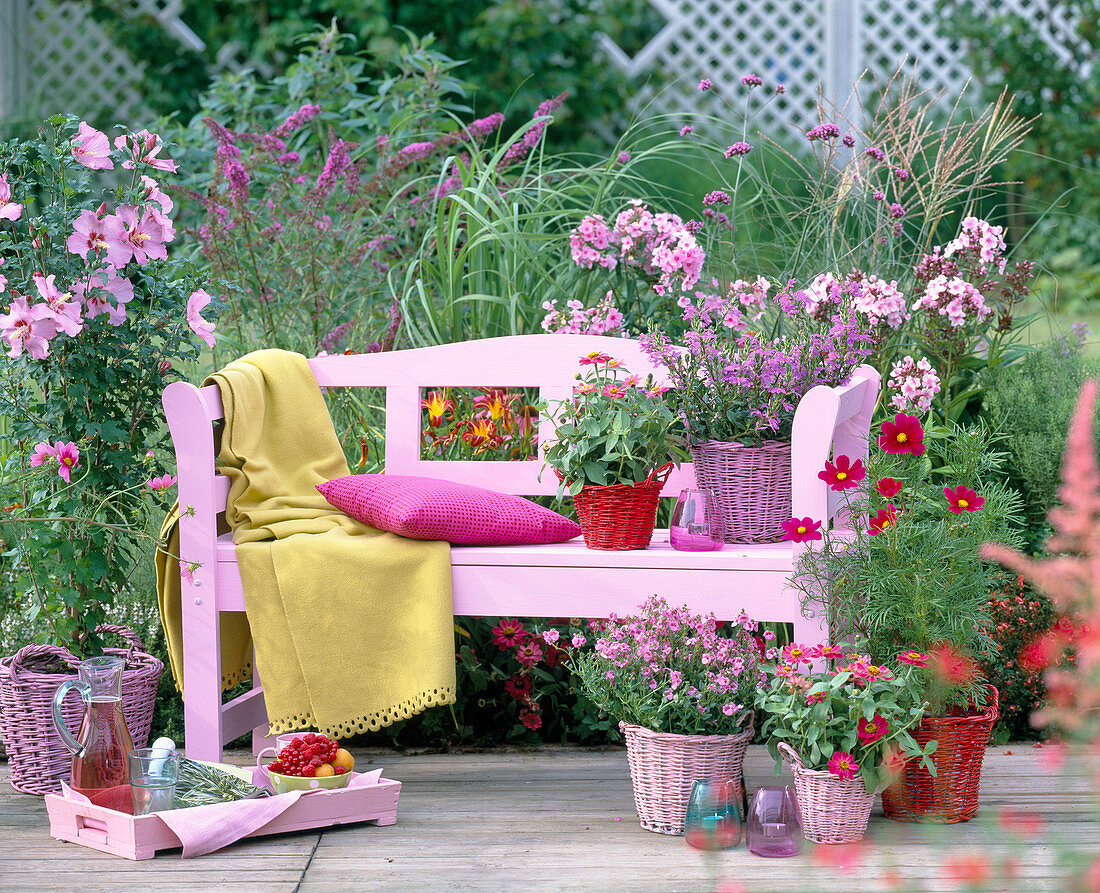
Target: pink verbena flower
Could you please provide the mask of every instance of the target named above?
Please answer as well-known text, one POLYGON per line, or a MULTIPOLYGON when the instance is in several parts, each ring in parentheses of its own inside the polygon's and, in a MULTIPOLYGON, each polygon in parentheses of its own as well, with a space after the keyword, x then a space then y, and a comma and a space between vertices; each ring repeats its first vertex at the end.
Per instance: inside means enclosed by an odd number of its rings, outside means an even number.
POLYGON ((890 402, 891 406, 902 412, 915 410, 920 413, 927 413, 930 409, 934 399, 941 391, 941 379, 926 357, 916 360, 907 355, 904 359, 894 364, 888 382, 889 388, 895 392, 890 402))
POLYGON ((738 141, 728 146, 723 153, 726 158, 737 157, 741 157, 750 153, 753 149, 752 145, 744 141, 738 141))
POLYGON ((694 128, 692 125, 684 125, 679 132, 681 137, 687 136, 689 134, 693 132, 694 128))
POLYGON ((704 92, 709 90, 714 86, 711 80, 707 78, 704 78, 699 81, 698 88, 699 91, 704 92))
POLYGON ((97 170, 115 168, 110 155, 110 143, 108 137, 103 133, 93 128, 82 120, 78 127, 78 132, 72 141, 72 155, 81 164, 90 169, 97 170))
POLYGON ((11 190, 6 173, 0 176, 0 220, 16 221, 21 216, 23 209, 23 205, 11 201, 11 190))
POLYGON ((830 122, 826 122, 818 125, 806 132, 805 137, 807 141, 828 140, 840 136, 840 132, 839 127, 835 124, 830 122))
POLYGON ((209 304, 212 298, 205 290, 199 289, 192 293, 188 300, 186 312, 186 319, 192 330, 211 348, 215 347, 216 339, 214 335, 215 323, 206 321, 201 315, 201 311, 209 304))

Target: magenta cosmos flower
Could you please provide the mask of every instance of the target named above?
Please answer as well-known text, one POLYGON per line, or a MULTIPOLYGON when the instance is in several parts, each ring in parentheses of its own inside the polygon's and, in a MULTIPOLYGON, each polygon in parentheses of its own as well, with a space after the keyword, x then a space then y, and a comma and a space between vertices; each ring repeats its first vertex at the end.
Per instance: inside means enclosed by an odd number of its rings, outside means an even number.
POLYGON ((909 453, 919 458, 925 451, 925 446, 923 442, 923 428, 917 418, 898 412, 893 422, 885 421, 882 425, 882 433, 879 439, 879 443, 884 452, 895 454, 909 453))
POLYGON ((146 482, 146 486, 152 490, 156 491, 168 489, 176 483, 177 478, 169 474, 166 474, 160 477, 156 477, 152 478, 146 482))
POLYGON ((888 729, 888 723, 883 717, 876 715, 870 720, 861 719, 858 726, 857 733, 857 738, 861 744, 868 745, 873 743, 884 737, 888 729))
POLYGON ((852 754, 845 752, 837 752, 828 762, 828 770, 842 780, 849 780, 854 778, 859 769, 859 767, 852 754))
POLYGON ((903 485, 902 481, 887 477, 879 480, 876 484, 875 489, 879 494, 885 498, 890 499, 897 495, 901 490, 903 485))
POLYGON ((867 474, 862 460, 858 459, 853 464, 848 456, 842 455, 836 458, 836 464, 826 461, 824 470, 818 473, 818 478, 826 482, 834 491, 842 491, 856 486, 867 474))
POLYGON ((93 128, 85 122, 81 121, 78 128, 78 133, 72 142, 72 154, 79 163, 90 169, 96 170, 105 169, 113 169, 114 165, 110 157, 110 142, 105 134, 93 128))
POLYGON ((802 542, 814 540, 823 540, 820 530, 821 522, 806 517, 801 519, 795 518, 782 522, 781 526, 784 532, 781 539, 794 542, 802 542))
POLYGON ((47 442, 39 442, 34 448, 30 461, 30 467, 36 467, 40 466, 48 459, 56 459, 56 454, 52 446, 47 442))
POLYGON ((71 442, 63 443, 59 441, 54 444, 54 455, 58 462, 58 473, 66 482, 70 482, 71 471, 80 465, 79 451, 75 443, 71 442))
POLYGON ((974 512, 980 510, 984 504, 984 497, 977 495, 975 491, 959 484, 954 490, 944 487, 944 493, 949 503, 949 510, 957 515, 963 512, 974 512))
POLYGON ((896 507, 891 503, 888 508, 879 510, 869 523, 868 534, 873 536, 881 533, 896 523, 896 507))

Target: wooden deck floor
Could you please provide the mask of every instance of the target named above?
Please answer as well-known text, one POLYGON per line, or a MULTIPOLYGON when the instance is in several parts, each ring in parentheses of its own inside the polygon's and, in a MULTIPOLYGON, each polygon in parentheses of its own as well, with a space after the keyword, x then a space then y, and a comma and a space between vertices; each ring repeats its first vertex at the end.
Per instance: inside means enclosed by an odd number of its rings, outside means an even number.
MULTIPOLYGON (((43 801, 14 792, 0 767, 0 890, 33 893, 40 891, 235 891, 325 893, 352 891, 508 890, 673 891, 805 891, 960 890, 945 874, 945 862, 961 853, 998 862, 1013 854, 1019 859, 1019 879, 982 889, 1067 892, 1069 887, 1055 851, 1070 847, 1100 855, 1100 832, 1089 777, 1100 761, 1053 770, 1042 760, 1043 752, 1026 745, 988 750, 983 777, 983 816, 965 825, 935 827, 900 824, 873 813, 865 848, 844 858, 850 864, 839 870, 822 865, 837 849, 809 847, 797 858, 769 860, 753 856, 743 847, 710 855, 691 849, 680 839, 641 830, 634 812, 624 752, 553 749, 528 752, 428 755, 359 752, 358 765, 385 766, 385 775, 404 782, 396 826, 360 825, 245 842, 205 857, 182 861, 177 850, 138 864, 51 839, 43 801), (1024 847, 996 827, 996 813, 1006 803, 1045 820, 1045 832, 1024 847), (891 889, 890 874, 901 881, 891 889)), ((765 749, 753 746, 745 763, 749 788, 774 781, 765 749)), ((237 754, 231 761, 246 764, 247 754, 237 754)))

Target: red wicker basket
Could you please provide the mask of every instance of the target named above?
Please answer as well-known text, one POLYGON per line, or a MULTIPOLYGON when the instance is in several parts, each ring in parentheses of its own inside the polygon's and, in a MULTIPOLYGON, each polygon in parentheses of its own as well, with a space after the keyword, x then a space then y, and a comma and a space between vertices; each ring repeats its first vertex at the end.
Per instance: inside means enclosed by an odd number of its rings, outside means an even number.
POLYGON ((987 705, 979 712, 945 717, 924 717, 910 733, 921 747, 933 739, 939 743, 931 758, 938 774, 934 778, 914 759, 908 760, 899 777, 882 792, 883 811, 886 816, 895 820, 951 823, 966 822, 977 813, 981 767, 992 728, 998 717, 998 690, 992 686, 986 686, 989 693, 987 705))
POLYGON ((697 486, 713 493, 723 517, 726 543, 764 543, 779 542, 783 536, 782 523, 790 519, 792 510, 791 442, 767 441, 758 446, 750 446, 739 443, 707 440, 690 444, 697 486))
POLYGON ((668 463, 654 471, 643 481, 633 484, 598 485, 586 484, 573 498, 586 547, 591 549, 606 550, 630 550, 647 548, 651 540, 660 493, 673 467, 673 463, 668 463))
MULTIPOLYGON (((0 659, 0 730, 11 771, 11 785, 24 793, 42 795, 61 790, 61 780, 68 781, 72 765, 72 756, 62 743, 53 723, 52 704, 54 694, 62 682, 73 677, 80 660, 59 646, 31 644, 26 646, 13 656, 0 659), (73 672, 56 672, 57 667, 69 667, 73 672)), ((105 648, 104 654, 126 658, 122 682, 123 711, 134 746, 140 748, 148 744, 157 687, 163 668, 161 661, 147 653, 140 638, 130 630, 119 626, 103 625, 96 632, 118 634, 129 641, 129 649, 105 648)), ((62 713, 70 732, 76 733, 84 714, 84 706, 74 692, 64 703, 62 713)))

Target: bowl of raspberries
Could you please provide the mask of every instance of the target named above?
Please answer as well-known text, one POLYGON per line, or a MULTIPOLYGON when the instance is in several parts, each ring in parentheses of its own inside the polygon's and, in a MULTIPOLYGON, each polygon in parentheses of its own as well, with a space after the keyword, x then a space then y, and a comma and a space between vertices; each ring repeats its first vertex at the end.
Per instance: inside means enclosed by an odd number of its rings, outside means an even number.
POLYGON ((265 767, 276 793, 284 793, 295 790, 336 789, 345 787, 350 781, 354 760, 350 753, 335 741, 322 734, 310 732, 302 735, 282 736, 278 739, 281 748, 276 752, 276 759, 265 767))

